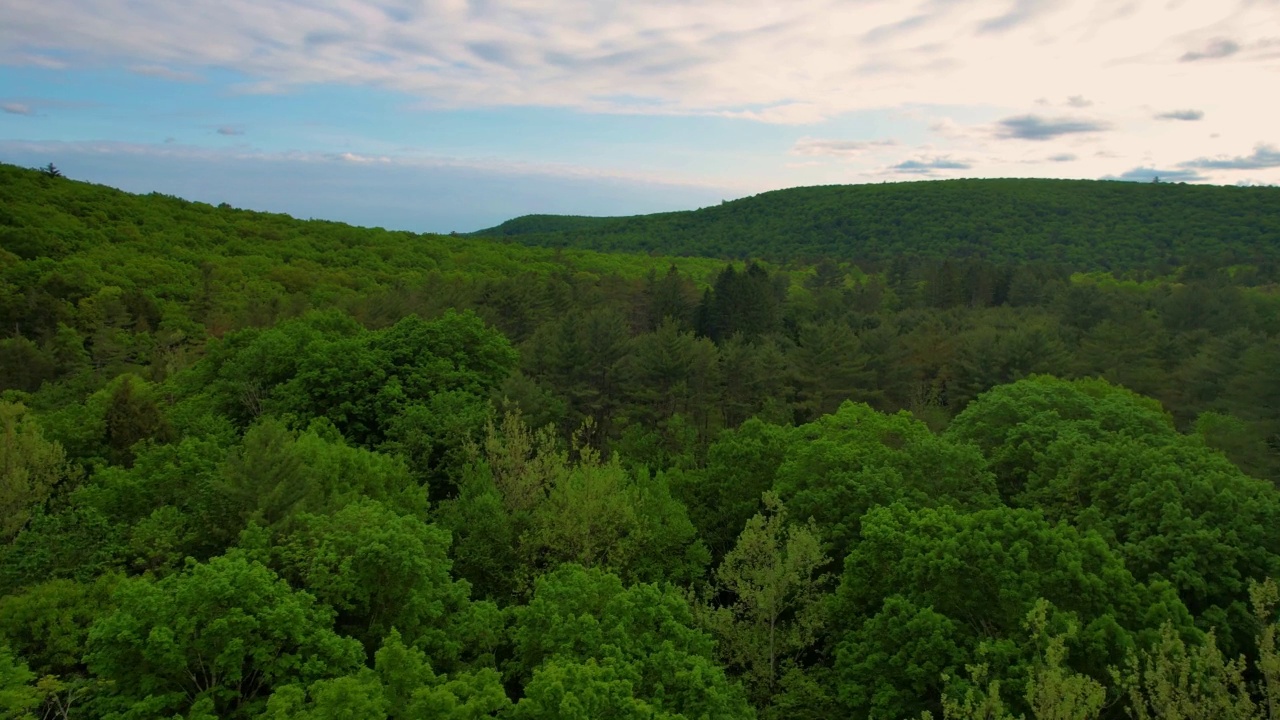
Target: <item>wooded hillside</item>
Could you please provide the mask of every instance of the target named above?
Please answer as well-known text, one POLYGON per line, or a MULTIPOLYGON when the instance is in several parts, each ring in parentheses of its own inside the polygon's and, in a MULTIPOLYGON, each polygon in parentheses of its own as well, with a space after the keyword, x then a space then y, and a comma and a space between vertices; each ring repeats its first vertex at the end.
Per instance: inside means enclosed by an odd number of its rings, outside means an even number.
POLYGON ((1273 265, 1280 257, 1280 188, 1033 179, 931 181, 869 185, 807 187, 774 191, 694 211, 616 218, 589 218, 539 215, 518 218, 475 234, 484 237, 505 237, 530 245, 715 257, 815 261, 824 257, 861 261, 882 261, 905 254, 934 258, 981 258, 992 262, 1035 261, 1062 263, 1084 270, 1166 269, 1194 262, 1273 265))
POLYGON ((1209 259, 1145 273, 1077 273, 1064 264, 894 255, 862 264, 835 257, 776 263, 604 253, 358 228, 116 191, 0 165, 0 717, 105 720, 425 720, 692 720, 874 718, 1267 718, 1280 706, 1280 656, 1276 648, 1280 529, 1280 301, 1265 264, 1223 266, 1209 259))

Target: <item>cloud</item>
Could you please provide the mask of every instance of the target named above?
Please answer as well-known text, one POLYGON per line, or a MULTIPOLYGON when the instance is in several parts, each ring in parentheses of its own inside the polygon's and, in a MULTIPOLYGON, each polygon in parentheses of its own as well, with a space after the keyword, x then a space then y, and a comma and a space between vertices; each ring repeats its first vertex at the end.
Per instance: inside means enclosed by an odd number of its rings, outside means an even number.
POLYGON ((1231 56, 1241 51, 1241 44, 1229 38, 1219 38, 1211 41, 1200 50, 1188 51, 1178 59, 1182 62, 1191 62, 1209 59, 1218 59, 1231 56))
POLYGON ((53 70, 67 69, 68 65, 66 61, 40 54, 19 52, 6 52, 0 51, 0 63, 17 66, 22 66, 53 70))
POLYGON ((160 65, 141 64, 129 67, 130 72, 143 76, 154 77, 179 82, 200 82, 205 79, 201 76, 194 73, 174 70, 160 65))
POLYGON ((1066 118, 1046 118, 1034 115, 1023 115, 1000 120, 996 125, 996 135, 1001 138, 1043 141, 1070 134, 1099 132, 1109 129, 1109 124, 1098 120, 1066 118))
POLYGON ((1251 155, 1231 157, 1201 158, 1179 164, 1181 167, 1211 170, 1235 170, 1280 168, 1280 150, 1274 146, 1265 144, 1258 144, 1251 155))
MULTIPOLYGON (((1267 87, 1276 63, 1260 61, 1263 40, 1276 35, 1274 2, 1186 2, 1050 0, 683 0, 653 3, 506 0, 7 0, 0 28, 0 74, 22 54, 33 77, 44 71, 28 64, 39 57, 73 69, 61 77, 73 81, 97 70, 106 79, 128 72, 155 79, 93 94, 62 86, 61 96, 110 98, 112 107, 76 115, 88 137, 179 137, 183 142, 388 154, 407 141, 450 152, 645 168, 675 176, 699 172, 753 185, 872 181, 897 162, 896 173, 1099 176, 1137 166, 1163 167, 1228 150, 1246 155, 1253 141, 1274 138, 1244 87, 1267 87), (1188 106, 1206 109, 1212 120, 1150 132, 1155 114, 1188 106), (1231 38, 1244 62, 1178 62, 1179 56, 1225 52, 1213 38, 1231 38), (475 132, 434 131, 477 117, 475 132), (903 143, 895 149, 865 143, 889 135, 903 143), (324 121, 325 129, 300 129, 303 116, 324 121), (1097 159, 1094 150, 1113 151, 1114 159, 1097 159), (663 116, 657 120, 589 116, 663 116), (788 161, 812 161, 814 165, 782 167, 788 161), (271 132, 256 118, 271 117, 271 132), (1221 131, 1223 145, 1206 137, 1221 131), (554 122, 566 110, 574 120, 554 122)), ((53 125, 13 118, 9 137, 59 137, 53 125)), ((333 160, 346 167, 384 167, 379 161, 333 160)), ((1271 169, 1236 176, 1280 177, 1271 169)), ((30 99, 40 114, 54 111, 30 99)))
POLYGON ((868 140, 839 140, 802 137, 792 147, 790 153, 794 155, 807 156, 822 156, 848 158, 858 156, 871 149, 895 146, 899 143, 892 139, 868 140))
POLYGON ((907 160, 887 168, 892 171, 917 174, 930 174, 937 170, 970 169, 971 164, 954 160, 947 157, 935 157, 933 158, 907 160))
POLYGON ((863 39, 870 43, 877 43, 892 39, 897 36, 919 30, 937 18, 935 14, 919 14, 875 27, 864 34, 863 39))
POLYGON ((1162 120, 1197 121, 1204 119, 1204 111, 1193 109, 1185 109, 1183 110, 1175 110, 1157 114, 1154 118, 1162 120))
POLYGON ((36 114, 34 109, 27 104, 15 102, 0 103, 0 110, 7 114, 29 116, 33 116, 36 114))
POLYGON ((820 106, 810 103, 786 103, 757 110, 725 111, 717 114, 726 117, 748 119, 771 124, 794 125, 813 124, 827 119, 820 106))
POLYGON ((1007 11, 995 17, 985 20, 979 27, 979 33, 992 33, 1008 31, 1054 9, 1061 4, 1060 0, 1015 0, 1007 11))
MULTIPOLYGON (((687 0, 659 3, 609 3, 569 0, 548 3, 486 0, 188 0, 177 4, 160 0, 5 0, 5 22, 0 24, 0 62, 54 62, 78 68, 131 68, 135 73, 179 81, 235 77, 236 91, 282 92, 315 85, 357 86, 401 92, 432 108, 561 107, 591 113, 711 115, 782 124, 817 123, 844 113, 924 102, 950 106, 1012 107, 1038 96, 1065 98, 1085 87, 1099 107, 1116 107, 1116 99, 1173 91, 1162 86, 1170 64, 1188 47, 1173 44, 1211 25, 1236 39, 1190 48, 1189 57, 1219 54, 1234 46, 1254 48, 1268 30, 1269 9, 1256 2, 1239 11, 1168 12, 1159 3, 1129 4, 1132 12, 1098 11, 1100 4, 1062 0, 903 0, 899 2, 848 2, 844 0, 687 0), (1108 63, 1138 47, 1167 48, 1159 62, 1117 70, 1108 63), (615 103, 620 88, 643 103, 615 103)), ((1141 102, 1160 107, 1174 101, 1145 96, 1141 102)))
POLYGON ((1078 157, 1071 153, 1062 153, 1050 156, 1046 159, 1050 162, 1058 163, 1075 161, 1078 157))
POLYGON ((1171 169, 1161 170, 1148 167, 1136 167, 1117 176, 1111 175, 1099 178, 1105 180, 1115 180, 1139 182, 1152 182, 1158 178, 1161 182, 1201 182, 1207 179, 1198 173, 1189 170, 1171 169))

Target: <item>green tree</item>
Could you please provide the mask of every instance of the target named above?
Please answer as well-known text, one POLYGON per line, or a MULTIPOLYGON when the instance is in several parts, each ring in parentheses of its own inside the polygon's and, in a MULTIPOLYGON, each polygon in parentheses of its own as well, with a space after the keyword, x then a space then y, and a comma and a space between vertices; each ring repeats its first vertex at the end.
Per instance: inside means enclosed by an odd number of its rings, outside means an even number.
POLYGON ((1051 627, 1072 619, 1079 627, 1071 669, 1094 678, 1106 677, 1107 668, 1122 661, 1128 648, 1168 618, 1180 633, 1195 635, 1190 616, 1168 584, 1139 584, 1100 536, 1061 524, 1052 525, 1036 512, 1002 507, 963 514, 947 507, 911 511, 900 505, 871 510, 863 520, 861 540, 849 553, 831 613, 846 624, 837 645, 836 666, 841 698, 851 712, 904 717, 940 709, 941 674, 956 677, 965 666, 986 663, 997 673, 992 679, 1021 684, 1030 672, 1035 651, 1022 632, 1023 619, 1041 597, 1052 604, 1051 627))
POLYGON ((773 488, 778 469, 793 446, 793 430, 752 418, 735 429, 723 431, 707 451, 707 460, 703 467, 669 473, 673 493, 684 502, 701 539, 706 543, 715 558, 720 558, 732 548, 747 521, 760 510, 762 494, 773 488))
POLYGON ((797 346, 788 356, 796 390, 795 402, 797 421, 811 421, 822 415, 836 410, 840 404, 849 400, 868 402, 878 399, 880 394, 873 384, 867 356, 862 352, 861 343, 850 327, 844 322, 832 321, 826 323, 802 325, 799 330, 797 346))
POLYGON ((511 707, 496 672, 490 669, 464 672, 450 676, 436 675, 422 651, 404 644, 399 634, 394 631, 385 640, 375 656, 374 669, 364 668, 354 674, 317 681, 308 686, 288 685, 277 689, 268 701, 262 720, 441 720, 478 720, 495 716, 511 707))
POLYGON ((65 452, 58 443, 44 440, 40 427, 22 404, 0 402, 0 541, 10 541, 29 521, 33 509, 42 506, 60 482, 76 476, 76 471, 67 461, 65 452))
POLYGON ((1038 509, 1053 521, 1063 520, 1101 532, 1140 580, 1159 577, 1168 580, 1205 629, 1216 626, 1229 651, 1239 651, 1250 642, 1247 596, 1247 579, 1272 575, 1280 558, 1280 535, 1273 531, 1280 519, 1280 496, 1271 485, 1249 478, 1196 438, 1179 435, 1159 405, 1102 381, 1063 381, 1041 377, 996 389, 981 398, 957 418, 947 432, 949 437, 974 442, 984 449, 1011 505, 1038 509))
POLYGON ((0 718, 7 720, 35 720, 35 715, 31 712, 40 704, 40 696, 33 684, 35 677, 26 664, 16 657, 6 645, 0 643, 0 718))
POLYGON ((616 460, 605 463, 587 450, 579 463, 555 481, 545 500, 533 511, 528 532, 521 537, 521 550, 531 568, 553 567, 563 561, 608 569, 629 580, 682 582, 700 576, 708 558, 682 503, 672 496, 664 478, 642 469, 630 473, 616 460))
POLYGON ((635 696, 635 686, 638 679, 631 668, 610 663, 600 664, 592 658, 583 663, 553 660, 538 668, 525 689, 525 694, 512 710, 511 717, 516 720, 676 720, 686 715, 668 713, 635 696))
POLYGON ((111 695, 103 699, 110 718, 148 718, 183 712, 203 702, 218 718, 253 718, 275 686, 348 674, 360 665, 363 654, 357 641, 341 637, 332 632, 332 611, 316 602, 310 595, 295 591, 268 569, 241 557, 223 556, 202 564, 192 564, 182 572, 157 581, 140 577, 123 583, 114 594, 115 611, 97 620, 90 629, 86 662, 92 673, 113 682, 111 695))
POLYGON ((835 414, 824 416, 795 430, 785 458, 777 470, 774 490, 797 517, 814 518, 833 557, 839 561, 857 537, 862 516, 872 507, 901 501, 913 507, 951 505, 963 508, 991 507, 997 503, 994 482, 978 452, 934 435, 925 425, 904 412, 884 416, 865 405, 846 402, 835 414))
POLYGON ((531 602, 514 610, 512 670, 535 701, 529 708, 530 717, 555 717, 557 712, 574 711, 574 717, 592 717, 593 707, 628 718, 636 709, 635 699, 662 712, 711 719, 752 717, 752 713, 740 689, 713 660, 714 640, 694 627, 694 618, 685 600, 674 587, 643 584, 626 587, 612 574, 567 563, 538 579, 531 602), (586 697, 566 701, 569 695, 586 697))
POLYGON ((414 517, 398 514, 374 500, 361 500, 328 515, 301 514, 291 529, 269 552, 272 567, 294 587, 306 590, 327 606, 337 610, 336 630, 361 641, 371 653, 395 627, 414 645, 427 650, 438 664, 455 660, 468 642, 468 620, 473 614, 467 585, 451 579, 448 552, 450 541, 448 532, 414 517))
POLYGON ((152 394, 151 387, 143 380, 132 375, 124 375, 116 382, 108 400, 104 415, 105 439, 109 459, 112 463, 127 466, 132 465, 135 457, 133 448, 138 442, 146 440, 163 443, 173 439, 172 429, 152 394))
POLYGON ((823 628, 823 586, 828 578, 819 571, 831 561, 824 554, 814 525, 788 524, 786 510, 774 494, 766 494, 764 500, 767 514, 757 514, 749 520, 736 545, 725 557, 715 574, 717 591, 734 599, 729 605, 709 610, 707 622, 720 641, 722 654, 731 668, 740 668, 757 704, 763 706, 776 691, 779 676, 788 670, 799 654, 810 648, 823 628))

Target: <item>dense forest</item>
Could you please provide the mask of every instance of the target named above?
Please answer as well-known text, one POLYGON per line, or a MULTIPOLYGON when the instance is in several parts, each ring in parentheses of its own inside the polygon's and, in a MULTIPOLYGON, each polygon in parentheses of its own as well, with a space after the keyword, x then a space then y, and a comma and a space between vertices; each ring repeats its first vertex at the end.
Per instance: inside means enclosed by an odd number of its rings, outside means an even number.
MULTIPOLYGON (((604 233, 608 220, 524 223, 568 248, 368 229, 123 192, 0 164, 0 718, 337 720, 435 718, 726 720, 741 718, 1248 718, 1280 718, 1280 624, 1280 304, 1271 257, 1280 249, 1277 190, 1008 181, 871 186, 887 204, 914 202, 921 216, 855 253, 786 213, 715 207, 741 229, 634 237, 604 233), (1065 207, 1038 220, 1028 199, 1065 207), (935 205, 969 187, 972 203, 935 205), (998 244, 965 228, 1000 228, 998 244), (595 252, 615 242, 646 253, 595 252)), ((841 214, 834 199, 812 206, 847 228, 894 224, 883 204, 841 214)), ((832 199, 849 188, 787 191, 832 199)))
POLYGON ((1280 259, 1280 187, 1219 187, 1177 184, 1024 179, 997 180, 958 180, 796 188, 770 192, 700 210, 618 218, 597 218, 539 215, 521 217, 475 234, 482 237, 506 238, 530 245, 683 255, 723 256, 738 259, 884 261, 901 256, 978 258, 997 263, 1033 261, 1065 263, 1082 270, 1166 272, 1189 263, 1260 265, 1269 281, 1277 280, 1276 262, 1280 259))

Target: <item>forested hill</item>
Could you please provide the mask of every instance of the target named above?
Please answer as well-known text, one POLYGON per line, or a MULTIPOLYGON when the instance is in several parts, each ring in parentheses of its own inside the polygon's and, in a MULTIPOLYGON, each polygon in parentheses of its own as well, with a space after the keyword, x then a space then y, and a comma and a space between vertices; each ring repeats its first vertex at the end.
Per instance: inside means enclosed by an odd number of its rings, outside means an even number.
POLYGON ((896 257, 882 269, 827 258, 811 267, 533 247, 484 239, 391 232, 137 195, 0 164, 0 719, 123 720, 819 720, 1276 719, 1280 691, 1280 302, 1274 269, 1196 265, 1141 281, 1050 264, 896 257))
POLYGON ((1222 263, 1256 263, 1280 258, 1280 188, 1036 179, 995 179, 810 187, 774 191, 694 211, 615 218, 591 218, 541 215, 523 216, 475 234, 490 237, 509 237, 525 244, 734 258, 879 260, 899 253, 935 257, 980 257, 997 262, 1043 260, 1090 269, 1123 269, 1177 266, 1202 259, 1222 263))
MULTIPOLYGON (((198 269, 201 263, 216 262, 218 275, 243 273, 251 286, 262 280, 296 291, 328 286, 332 291, 365 293, 381 283, 406 283, 431 273, 454 275, 571 272, 604 272, 641 276, 655 264, 652 259, 629 255, 500 246, 489 240, 358 227, 331 221, 297 219, 284 214, 251 211, 190 201, 158 193, 141 195, 0 163, 0 272, 16 259, 45 265, 68 260, 81 270, 61 273, 62 282, 82 282, 86 291, 99 280, 127 288, 140 278, 153 282, 163 276, 179 285, 212 268, 198 269), (100 266, 85 273, 86 264, 100 266)), ((672 259, 682 270, 704 277, 722 265, 709 260, 672 259)), ((178 292, 186 298, 190 287, 178 292)))

